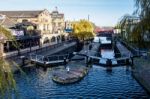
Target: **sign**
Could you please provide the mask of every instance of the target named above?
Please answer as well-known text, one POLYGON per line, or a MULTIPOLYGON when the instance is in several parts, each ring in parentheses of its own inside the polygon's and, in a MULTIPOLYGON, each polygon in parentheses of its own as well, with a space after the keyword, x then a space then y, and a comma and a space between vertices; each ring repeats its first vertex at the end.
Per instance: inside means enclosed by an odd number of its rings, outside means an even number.
POLYGON ((15 36, 24 36, 24 31, 20 30, 21 31, 17 30, 12 30, 12 35, 15 36))
POLYGON ((72 33, 74 31, 71 29, 66 29, 64 30, 68 33, 72 33))

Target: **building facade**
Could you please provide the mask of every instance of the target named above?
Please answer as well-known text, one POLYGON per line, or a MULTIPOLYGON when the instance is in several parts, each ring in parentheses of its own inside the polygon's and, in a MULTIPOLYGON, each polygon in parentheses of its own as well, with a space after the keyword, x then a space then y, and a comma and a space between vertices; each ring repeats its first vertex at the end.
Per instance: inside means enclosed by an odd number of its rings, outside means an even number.
MULTIPOLYGON (((43 47, 48 46, 52 44, 60 43, 61 42, 63 37, 61 37, 67 34, 64 31, 65 24, 64 19, 64 14, 60 13, 56 10, 51 13, 48 10, 44 9, 45 10, 28 11, 0 11, 0 25, 4 26, 4 27, 9 29, 9 28, 17 26, 15 25, 18 24, 22 24, 26 23, 26 26, 28 26, 28 23, 32 23, 32 24, 36 25, 34 29, 38 31, 40 34, 41 35, 40 40, 40 46, 43 47), (7 21, 5 20, 4 22, 4 15, 6 19, 7 17, 7 21), (4 24, 7 23, 6 25, 4 24), (9 22, 8 20, 9 18, 9 22)), ((21 34, 20 32, 19 34, 21 34)))
POLYGON ((53 33, 53 34, 57 35, 57 38, 59 42, 62 41, 66 40, 66 39, 68 35, 68 33, 66 33, 65 28, 65 21, 64 14, 63 13, 59 13, 57 9, 57 6, 55 10, 51 12, 52 21, 52 25, 53 31, 52 29, 53 33))
POLYGON ((65 24, 64 21, 64 14, 58 12, 57 9, 54 11, 53 10, 51 14, 52 20, 53 33, 57 33, 55 34, 59 33, 63 33, 64 31, 65 24))

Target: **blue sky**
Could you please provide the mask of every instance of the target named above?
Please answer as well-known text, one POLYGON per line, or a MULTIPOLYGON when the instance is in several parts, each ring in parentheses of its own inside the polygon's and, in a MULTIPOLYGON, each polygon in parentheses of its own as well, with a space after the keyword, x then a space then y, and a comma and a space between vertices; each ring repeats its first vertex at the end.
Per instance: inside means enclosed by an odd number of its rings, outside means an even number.
POLYGON ((0 10, 36 10, 47 9, 50 11, 54 10, 57 5, 59 11, 65 14, 65 20, 72 20, 87 19, 89 14, 90 17, 90 21, 91 21, 97 24, 95 25, 102 26, 113 26, 118 22, 119 18, 123 16, 125 14, 132 14, 135 9, 134 4, 134 0, 2 0, 0 3, 0 10))

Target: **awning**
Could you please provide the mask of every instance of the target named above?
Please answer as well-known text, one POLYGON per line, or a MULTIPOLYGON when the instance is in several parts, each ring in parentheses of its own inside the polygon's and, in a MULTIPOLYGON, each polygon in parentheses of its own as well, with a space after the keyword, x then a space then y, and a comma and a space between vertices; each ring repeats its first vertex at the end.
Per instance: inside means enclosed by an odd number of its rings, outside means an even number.
POLYGON ((66 29, 64 30, 68 33, 72 33, 73 31, 73 29, 66 29))

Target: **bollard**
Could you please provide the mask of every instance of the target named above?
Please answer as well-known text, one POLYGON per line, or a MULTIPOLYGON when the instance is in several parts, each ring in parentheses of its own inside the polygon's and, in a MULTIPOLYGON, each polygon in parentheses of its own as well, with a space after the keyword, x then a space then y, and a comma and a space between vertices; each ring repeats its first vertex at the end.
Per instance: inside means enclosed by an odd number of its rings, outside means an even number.
POLYGON ((22 60, 22 66, 25 66, 25 58, 26 60, 25 56, 20 56, 20 57, 22 60))
POLYGON ((66 57, 64 59, 64 65, 66 65, 67 64, 66 57))

